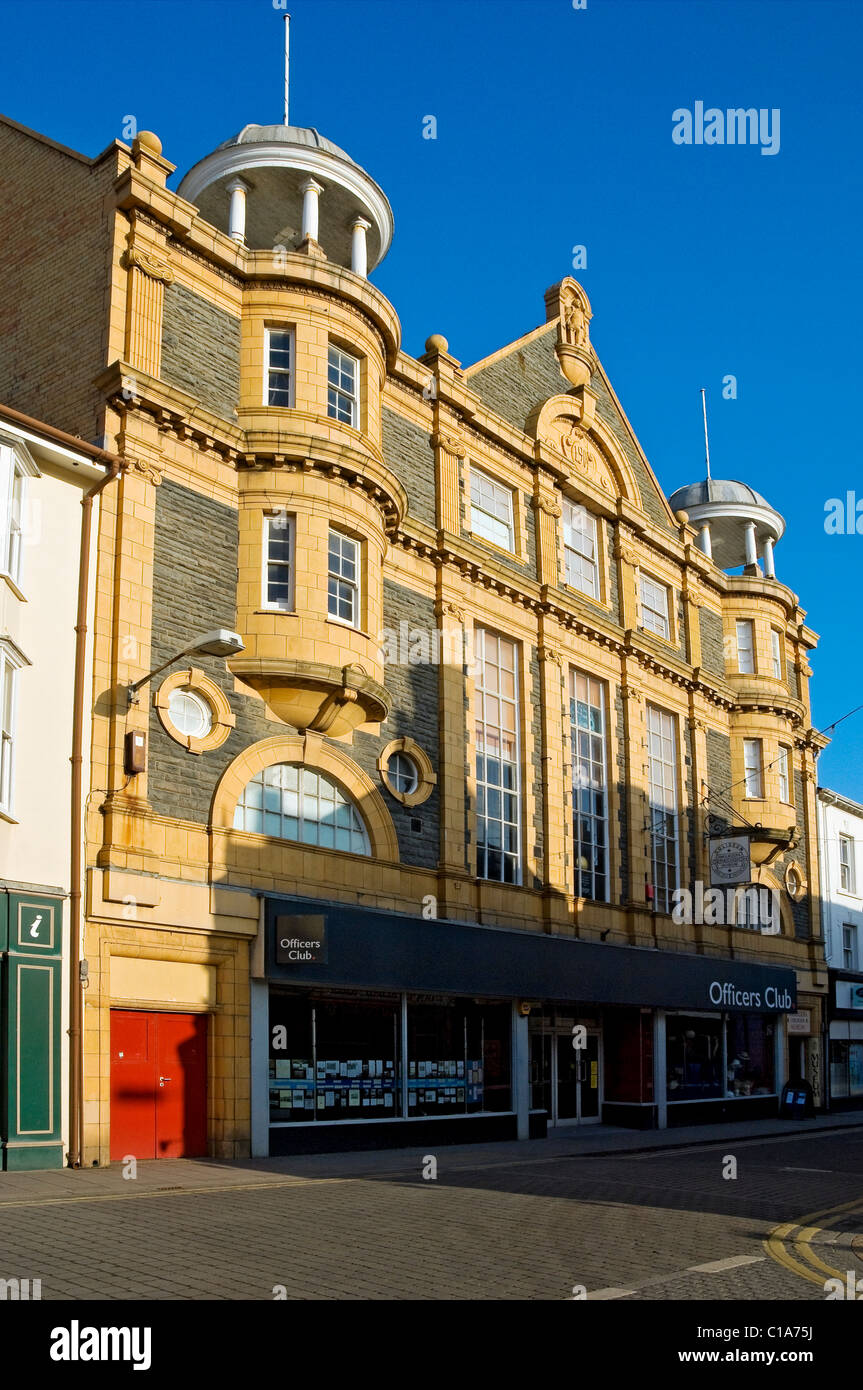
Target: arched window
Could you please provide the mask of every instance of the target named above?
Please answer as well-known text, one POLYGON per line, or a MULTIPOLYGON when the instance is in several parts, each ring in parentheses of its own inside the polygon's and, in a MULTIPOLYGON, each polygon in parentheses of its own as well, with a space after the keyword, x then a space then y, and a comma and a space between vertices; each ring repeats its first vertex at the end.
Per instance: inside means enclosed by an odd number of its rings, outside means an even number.
POLYGON ((337 785, 324 775, 295 764, 279 763, 265 768, 247 783, 237 803, 234 815, 234 828, 284 839, 368 856, 371 852, 369 836, 361 816, 337 785))

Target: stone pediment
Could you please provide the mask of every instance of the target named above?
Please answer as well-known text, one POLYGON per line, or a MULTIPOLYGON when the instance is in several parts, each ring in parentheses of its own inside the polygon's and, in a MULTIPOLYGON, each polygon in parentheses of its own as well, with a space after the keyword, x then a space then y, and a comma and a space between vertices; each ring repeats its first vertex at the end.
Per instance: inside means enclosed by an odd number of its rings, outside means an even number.
POLYGON ((526 424, 526 432, 535 439, 540 452, 547 452, 564 468, 570 480, 588 482, 611 498, 621 497, 640 505, 638 490, 631 468, 610 432, 603 427, 592 407, 595 402, 586 389, 577 393, 552 397, 531 413, 526 424))

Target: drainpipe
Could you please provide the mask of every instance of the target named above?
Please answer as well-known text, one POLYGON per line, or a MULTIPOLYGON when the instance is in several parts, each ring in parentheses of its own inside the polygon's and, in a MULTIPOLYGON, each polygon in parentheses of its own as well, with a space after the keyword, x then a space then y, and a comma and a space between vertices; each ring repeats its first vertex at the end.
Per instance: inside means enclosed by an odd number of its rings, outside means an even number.
MULTIPOLYGON (((81 497, 82 515, 77 609, 71 769, 70 951, 69 972, 69 1034, 70 1056, 69 1117, 69 1150, 67 1158, 70 1167, 80 1167, 83 1153, 83 1080, 81 956, 82 852, 82 792, 86 657, 87 651, 90 563, 93 501, 110 482, 117 478, 125 460, 101 450, 93 451, 85 450, 108 464, 108 473, 81 497)), ((66 436, 63 441, 75 448, 81 443, 66 436)))

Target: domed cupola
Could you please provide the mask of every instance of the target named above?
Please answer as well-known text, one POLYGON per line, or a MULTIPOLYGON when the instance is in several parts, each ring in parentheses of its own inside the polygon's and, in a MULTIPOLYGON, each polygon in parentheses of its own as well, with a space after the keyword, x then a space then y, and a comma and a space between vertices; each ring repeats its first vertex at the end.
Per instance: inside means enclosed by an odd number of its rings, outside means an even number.
POLYGON ((389 248, 393 233, 393 215, 388 199, 377 183, 342 149, 313 129, 288 124, 287 97, 284 124, 249 124, 194 165, 183 178, 178 189, 180 196, 197 206, 205 220, 252 250, 301 251, 319 255, 364 277, 382 261, 389 248))

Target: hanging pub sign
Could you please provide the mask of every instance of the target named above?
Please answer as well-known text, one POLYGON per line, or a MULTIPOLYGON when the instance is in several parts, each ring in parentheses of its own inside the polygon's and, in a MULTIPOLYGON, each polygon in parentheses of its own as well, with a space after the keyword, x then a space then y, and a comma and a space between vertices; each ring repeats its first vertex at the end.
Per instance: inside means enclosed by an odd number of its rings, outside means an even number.
POLYGON ((752 877, 749 836, 743 835, 725 835, 711 840, 709 847, 710 878, 713 885, 729 885, 749 883, 752 877))
POLYGON ((328 963, 326 920, 323 915, 305 915, 276 916, 275 923, 276 962, 281 965, 297 965, 313 963, 328 963))

